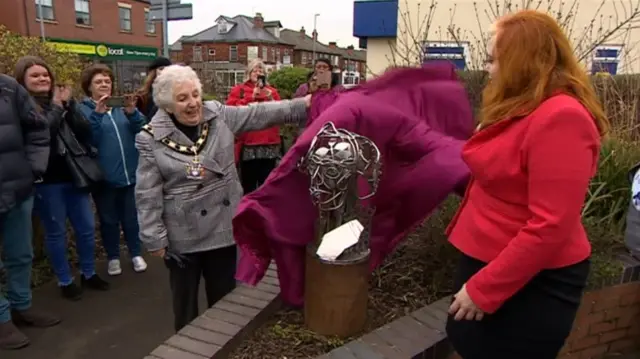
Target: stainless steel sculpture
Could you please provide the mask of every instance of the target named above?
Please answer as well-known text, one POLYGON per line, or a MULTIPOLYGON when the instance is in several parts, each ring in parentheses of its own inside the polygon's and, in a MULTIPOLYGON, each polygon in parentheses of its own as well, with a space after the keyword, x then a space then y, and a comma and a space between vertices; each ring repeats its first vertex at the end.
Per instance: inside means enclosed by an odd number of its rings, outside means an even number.
POLYGON ((338 129, 330 122, 321 128, 315 137, 306 155, 300 161, 299 168, 310 176, 310 194, 319 211, 315 248, 318 245, 324 234, 354 219, 358 219, 365 228, 357 244, 344 251, 338 259, 342 261, 353 261, 369 254, 369 238, 371 219, 375 210, 372 206, 368 205, 366 200, 370 198, 376 193, 381 173, 381 157, 379 149, 370 139, 342 129, 338 129))

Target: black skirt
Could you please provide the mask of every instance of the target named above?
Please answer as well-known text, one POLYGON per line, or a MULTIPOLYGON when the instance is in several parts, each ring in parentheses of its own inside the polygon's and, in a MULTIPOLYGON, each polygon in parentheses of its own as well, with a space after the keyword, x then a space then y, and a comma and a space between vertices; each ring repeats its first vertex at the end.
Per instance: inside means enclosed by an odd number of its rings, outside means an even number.
MULTIPOLYGON (((485 315, 482 321, 454 320, 450 315, 446 328, 448 336, 456 352, 464 359, 555 359, 562 347, 571 330, 586 282, 589 271, 589 259, 576 264, 558 269, 542 271, 492 315, 485 315)), ((486 264, 468 256, 462 254, 454 281, 454 293, 486 264)))

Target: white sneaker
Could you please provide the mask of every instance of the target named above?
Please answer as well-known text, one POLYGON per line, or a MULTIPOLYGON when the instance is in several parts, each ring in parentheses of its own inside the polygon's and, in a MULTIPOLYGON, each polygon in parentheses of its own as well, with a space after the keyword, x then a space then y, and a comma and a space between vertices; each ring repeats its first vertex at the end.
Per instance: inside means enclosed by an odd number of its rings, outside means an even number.
POLYGON ((133 267, 134 271, 138 273, 146 271, 147 267, 147 264, 145 260, 141 256, 137 256, 132 258, 133 267))
POLYGON ((121 263, 119 259, 113 259, 108 262, 108 275, 112 276, 116 276, 122 274, 122 272, 121 263))

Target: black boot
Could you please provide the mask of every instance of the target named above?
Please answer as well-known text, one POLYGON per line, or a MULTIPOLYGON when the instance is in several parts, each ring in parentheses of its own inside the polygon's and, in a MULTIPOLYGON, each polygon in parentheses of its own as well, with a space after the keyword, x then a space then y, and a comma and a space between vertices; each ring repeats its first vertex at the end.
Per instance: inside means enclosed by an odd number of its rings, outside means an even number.
POLYGON ((84 274, 83 276, 82 274, 81 279, 82 286, 90 289, 102 291, 107 291, 110 287, 109 283, 100 278, 97 274, 95 274, 89 278, 85 278, 84 274))
POLYGON ((80 287, 74 283, 71 283, 71 284, 63 286, 60 287, 61 291, 63 297, 72 301, 77 301, 81 299, 82 295, 82 291, 80 287))

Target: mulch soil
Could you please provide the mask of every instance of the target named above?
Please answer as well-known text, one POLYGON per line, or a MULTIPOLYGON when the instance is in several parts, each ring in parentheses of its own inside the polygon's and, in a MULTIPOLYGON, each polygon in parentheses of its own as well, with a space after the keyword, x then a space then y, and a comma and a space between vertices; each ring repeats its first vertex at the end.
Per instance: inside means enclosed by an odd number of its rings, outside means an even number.
MULTIPOLYGON (((368 322, 362 335, 435 301, 451 293, 453 272, 457 258, 456 250, 445 240, 444 229, 451 215, 451 210, 443 210, 441 215, 434 215, 403 242, 398 247, 372 275, 370 282, 368 322)), ((281 309, 229 356, 230 359, 291 359, 314 358, 330 351, 360 336, 344 339, 321 336, 305 328, 302 310, 281 309)))

